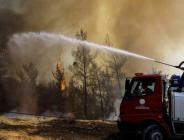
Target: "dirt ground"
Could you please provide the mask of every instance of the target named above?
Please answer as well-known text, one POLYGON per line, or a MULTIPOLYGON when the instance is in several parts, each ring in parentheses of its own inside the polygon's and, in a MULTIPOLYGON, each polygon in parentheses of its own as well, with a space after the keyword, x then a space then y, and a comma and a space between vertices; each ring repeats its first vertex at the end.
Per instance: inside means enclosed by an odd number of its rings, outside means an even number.
MULTIPOLYGON (((22 116, 16 117, 11 115, 9 116, 0 116, 0 140, 54 140, 126 140, 135 139, 137 140, 141 138, 134 135, 128 135, 128 137, 121 136, 117 128, 116 123, 115 121, 111 121, 89 120, 78 120, 60 119, 52 117, 44 117, 26 116, 22 116)), ((171 140, 181 140, 181 138, 174 138, 171 140)))
POLYGON ((36 117, 16 118, 9 118, 1 115, 0 120, 0 139, 5 140, 18 140, 16 139, 23 140, 102 140, 115 139, 116 135, 118 132, 116 125, 116 122, 110 121, 94 121, 90 120, 86 121, 82 120, 71 120, 52 118, 36 117))

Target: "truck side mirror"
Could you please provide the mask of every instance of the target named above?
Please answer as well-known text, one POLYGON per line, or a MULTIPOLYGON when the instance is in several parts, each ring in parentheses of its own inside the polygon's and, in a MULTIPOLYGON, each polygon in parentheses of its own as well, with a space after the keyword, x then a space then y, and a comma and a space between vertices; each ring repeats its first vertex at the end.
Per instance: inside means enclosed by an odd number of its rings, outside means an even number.
POLYGON ((126 79, 125 84, 125 89, 127 90, 129 88, 130 84, 130 80, 128 79, 126 79))

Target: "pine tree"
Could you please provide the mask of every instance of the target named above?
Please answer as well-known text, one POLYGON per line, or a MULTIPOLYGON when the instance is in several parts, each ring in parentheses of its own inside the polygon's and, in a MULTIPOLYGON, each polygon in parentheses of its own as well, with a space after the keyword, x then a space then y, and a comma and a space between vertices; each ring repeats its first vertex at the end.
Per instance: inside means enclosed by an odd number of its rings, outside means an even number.
MULTIPOLYGON (((90 81, 90 72, 92 68, 93 63, 96 56, 94 54, 90 53, 90 49, 85 47, 86 46, 79 45, 76 50, 74 50, 73 49, 72 54, 74 58, 74 62, 72 66, 70 66, 70 69, 73 74, 74 79, 78 84, 77 86, 81 88, 83 95, 83 114, 86 119, 89 117, 88 114, 88 95, 89 89, 88 89, 90 81)), ((87 32, 80 30, 80 32, 76 35, 78 39, 85 40, 87 39, 87 32)))

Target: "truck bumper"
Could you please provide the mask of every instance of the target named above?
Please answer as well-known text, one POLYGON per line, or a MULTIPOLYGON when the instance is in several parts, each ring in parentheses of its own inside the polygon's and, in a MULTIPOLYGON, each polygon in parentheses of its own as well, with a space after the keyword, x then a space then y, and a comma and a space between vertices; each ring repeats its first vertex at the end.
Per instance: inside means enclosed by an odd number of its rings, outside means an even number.
POLYGON ((120 132, 129 133, 133 133, 140 134, 141 133, 139 125, 129 124, 118 121, 117 122, 117 126, 120 132))

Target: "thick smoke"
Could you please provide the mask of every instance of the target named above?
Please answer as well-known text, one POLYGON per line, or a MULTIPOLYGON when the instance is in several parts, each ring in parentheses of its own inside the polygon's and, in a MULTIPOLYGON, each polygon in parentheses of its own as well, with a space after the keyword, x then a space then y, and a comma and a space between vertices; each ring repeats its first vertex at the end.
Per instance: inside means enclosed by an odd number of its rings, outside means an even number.
MULTIPOLYGON (((29 1, 17 0, 17 4, 14 4, 17 11, 24 15, 27 30, 32 31, 45 31, 63 33, 67 35, 73 35, 82 27, 88 31, 89 35, 88 39, 93 42, 102 43, 106 33, 109 33, 114 46, 138 53, 147 56, 170 63, 175 64, 179 63, 180 59, 176 62, 169 58, 173 57, 171 53, 178 54, 182 51, 181 48, 175 49, 177 46, 182 44, 183 30, 184 22, 182 17, 184 2, 179 0, 175 1, 169 0, 151 0, 149 1, 145 0, 139 1, 119 0, 115 1, 109 0, 103 0, 99 1, 95 0, 91 1, 91 0, 36 0, 29 1)), ((153 67, 164 69, 164 67, 157 65, 142 62, 140 63, 136 60, 132 58, 127 64, 125 69, 127 73, 131 74, 135 72, 142 71, 148 72, 153 67)), ((180 56, 173 56, 176 58, 180 56)))
POLYGON ((14 11, 5 9, 1 9, 3 10, 0 10, 0 46, 1 48, 5 48, 6 47, 6 43, 7 43, 12 34, 23 31, 25 23, 24 24, 24 20, 21 14, 15 13, 14 11))
MULTIPOLYGON (((183 33, 183 25, 182 14, 182 9, 184 3, 180 1, 173 1, 169 0, 169 1, 164 0, 160 1, 156 0, 147 1, 147 0, 142 1, 136 1, 132 2, 128 1, 124 2, 122 7, 117 13, 115 12, 112 14, 116 17, 115 24, 114 23, 111 29, 115 37, 115 42, 117 46, 125 48, 131 51, 137 52, 150 57, 173 64, 179 64, 174 60, 180 56, 172 55, 183 51, 183 49, 180 49, 178 42, 182 41, 183 33), (168 53, 172 50, 173 54, 168 53)), ((144 72, 152 67, 164 68, 161 66, 154 65, 150 63, 140 63, 136 61, 129 61, 127 69, 128 73, 133 73, 137 71, 144 72)), ((181 56, 180 62, 183 58, 181 56)), ((168 71, 168 67, 167 69, 166 74, 168 71)))

